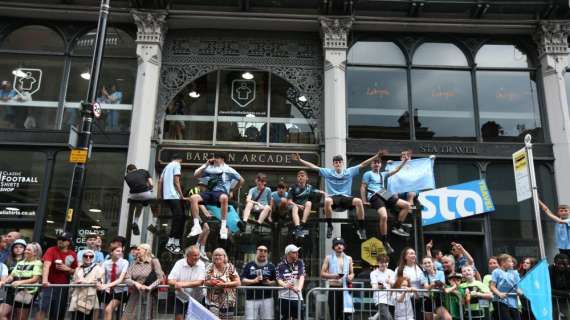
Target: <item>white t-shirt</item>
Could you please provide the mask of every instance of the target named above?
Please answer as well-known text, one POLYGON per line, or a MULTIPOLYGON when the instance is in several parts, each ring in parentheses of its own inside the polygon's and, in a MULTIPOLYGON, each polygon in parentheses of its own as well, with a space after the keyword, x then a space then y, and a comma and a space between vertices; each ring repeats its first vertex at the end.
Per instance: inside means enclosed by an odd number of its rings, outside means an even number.
POLYGON ((165 167, 163 171, 161 176, 163 180, 162 193, 163 191, 163 199, 168 200, 176 200, 181 198, 177 191, 174 184, 174 177, 177 175, 181 175, 181 167, 180 163, 176 161, 172 161, 165 167))
MULTIPOLYGON (((122 273, 126 273, 129 266, 129 262, 125 259, 121 258, 116 261, 116 279, 118 279, 122 273)), ((109 259, 103 262, 102 266, 105 272, 105 283, 111 283, 111 277, 113 265, 113 260, 109 259)), ((114 292, 123 292, 128 290, 128 286, 118 286, 114 288, 114 292)))
MULTIPOLYGON (((385 271, 381 271, 377 269, 370 273, 370 278, 371 284, 383 283, 383 288, 388 290, 392 286, 396 278, 395 272, 390 269, 386 269, 385 271)), ((389 299, 389 295, 387 291, 374 291, 374 298, 375 304, 380 304, 378 303, 393 305, 392 299, 389 299)))
MULTIPOLYGON (((422 288, 421 284, 421 280, 423 272, 423 271, 417 264, 412 267, 405 265, 403 271, 403 275, 410 280, 410 284, 409 285, 410 287, 419 289, 422 288)), ((395 272, 397 275, 398 271, 398 268, 396 268, 395 272)))
POLYGON ((9 275, 9 270, 7 266, 3 263, 0 262, 0 277, 5 277, 9 275))
MULTIPOLYGON (((205 264, 200 260, 193 266, 189 265, 186 258, 182 258, 176 262, 168 276, 169 280, 183 281, 187 281, 204 280, 206 272, 205 271, 205 264)), ((200 302, 204 296, 205 293, 203 288, 184 288, 183 291, 187 294, 191 296, 195 299, 200 302)), ((188 297, 184 293, 177 291, 176 295, 179 299, 183 301, 187 301, 188 297)))
POLYGON ((410 293, 394 292, 393 297, 395 305, 394 320, 415 320, 414 312, 412 304, 412 294, 410 293), (397 300, 403 293, 405 296, 402 302, 400 302, 397 300))

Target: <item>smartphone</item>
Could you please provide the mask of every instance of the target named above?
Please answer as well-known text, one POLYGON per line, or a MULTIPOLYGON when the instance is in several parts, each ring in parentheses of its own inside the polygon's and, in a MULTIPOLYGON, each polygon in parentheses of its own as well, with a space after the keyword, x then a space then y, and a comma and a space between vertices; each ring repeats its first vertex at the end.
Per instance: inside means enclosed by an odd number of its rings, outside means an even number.
POLYGON ((338 276, 339 280, 340 279, 344 277, 344 274, 343 273, 339 273, 338 276))
POLYGON ((437 287, 443 287, 444 284, 442 284, 444 283, 438 280, 437 280, 434 282, 437 287))

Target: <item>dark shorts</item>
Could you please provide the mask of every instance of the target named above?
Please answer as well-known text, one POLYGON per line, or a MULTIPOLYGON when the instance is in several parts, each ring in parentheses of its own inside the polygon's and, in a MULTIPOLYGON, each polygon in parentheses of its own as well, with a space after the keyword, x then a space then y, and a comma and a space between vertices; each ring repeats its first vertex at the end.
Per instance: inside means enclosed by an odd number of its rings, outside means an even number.
POLYGON ((383 207, 390 208, 394 208, 398 200, 398 198, 394 195, 389 199, 386 201, 381 197, 377 194, 374 194, 370 200, 369 199, 370 205, 373 209, 378 209, 383 207))
POLYGON ((186 315, 188 308, 188 302, 184 302, 177 298, 175 298, 175 315, 186 315))
POLYGON ((4 302, 4 303, 9 305, 16 309, 30 309, 33 302, 29 304, 25 304, 18 302, 15 301, 15 296, 16 292, 13 287, 8 287, 6 291, 6 296, 4 302))
POLYGON ((336 195, 331 197, 333 201, 332 208, 333 210, 337 211, 341 211, 354 209, 354 207, 352 203, 354 198, 355 197, 351 197, 340 195, 336 195))
POLYGON ((219 200, 220 196, 226 193, 219 191, 205 191, 207 192, 202 192, 199 194, 202 199, 202 204, 207 205, 211 205, 218 206, 220 205, 219 200))
POLYGON ((119 292, 111 291, 110 293, 105 291, 98 291, 99 299, 99 301, 103 301, 105 304, 109 304, 112 300, 117 300, 121 302, 122 303, 126 303, 128 300, 128 291, 119 292))
MULTIPOLYGON (((282 317, 282 319, 287 319, 291 318, 298 319, 299 309, 301 307, 299 301, 297 300, 279 299, 279 303, 280 313, 282 317)), ((301 312, 301 316, 299 320, 303 318, 302 309, 301 312)))

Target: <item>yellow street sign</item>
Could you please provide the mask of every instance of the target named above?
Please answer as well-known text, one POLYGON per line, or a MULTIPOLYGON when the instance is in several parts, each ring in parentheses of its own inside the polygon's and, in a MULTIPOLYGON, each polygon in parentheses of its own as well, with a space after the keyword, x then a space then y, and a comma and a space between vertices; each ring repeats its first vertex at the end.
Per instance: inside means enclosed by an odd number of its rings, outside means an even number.
POLYGON ((361 258, 371 265, 376 267, 377 263, 377 256, 381 254, 387 254, 383 244, 379 239, 373 237, 361 243, 361 258))
POLYGON ((72 223, 73 215, 73 209, 71 208, 70 207, 67 211, 66 217, 66 221, 70 223, 71 221, 72 223))
POLYGON ((87 162, 88 150, 86 149, 72 149, 70 153, 69 160, 69 162, 74 163, 79 163, 83 164, 87 162))

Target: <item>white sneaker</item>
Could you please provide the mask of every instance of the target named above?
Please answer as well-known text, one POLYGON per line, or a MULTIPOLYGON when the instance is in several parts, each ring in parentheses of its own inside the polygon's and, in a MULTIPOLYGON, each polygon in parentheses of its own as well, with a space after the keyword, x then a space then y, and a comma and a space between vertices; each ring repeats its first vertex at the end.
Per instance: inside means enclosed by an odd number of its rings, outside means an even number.
POLYGON ((202 233, 202 229, 199 224, 194 224, 190 232, 187 237, 189 238, 192 237, 199 235, 202 233))
POLYGON ((209 259, 206 253, 207 252, 200 251, 200 258, 204 261, 209 261, 209 259))
POLYGON ((400 227, 401 228, 393 228, 391 232, 399 236, 405 237, 409 237, 410 235, 409 233, 404 230, 404 229, 400 227))
POLYGON ((228 228, 226 227, 220 229, 220 239, 225 240, 229 239, 228 238, 228 228))

